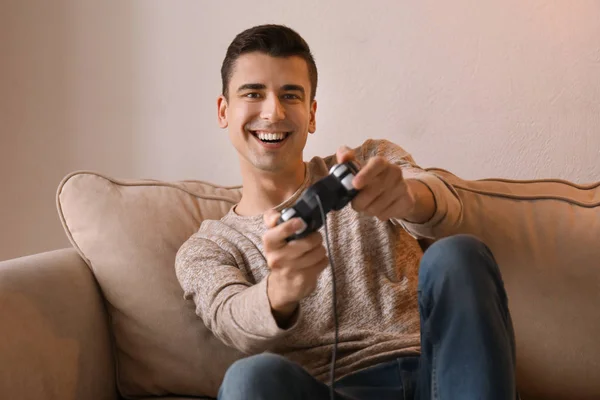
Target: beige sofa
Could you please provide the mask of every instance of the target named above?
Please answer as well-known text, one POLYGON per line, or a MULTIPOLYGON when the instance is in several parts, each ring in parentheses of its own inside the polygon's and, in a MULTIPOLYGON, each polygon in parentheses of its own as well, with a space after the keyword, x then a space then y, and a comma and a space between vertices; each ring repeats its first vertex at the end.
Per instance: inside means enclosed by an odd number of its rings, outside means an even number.
MULTIPOLYGON (((172 266, 178 247, 196 230, 203 219, 221 217, 240 197, 240 187, 227 188, 203 182, 120 181, 93 173, 78 172, 65 177, 57 192, 58 213, 73 247, 0 263, 0 397, 7 399, 72 399, 93 400, 127 398, 198 398, 214 396, 227 365, 243 355, 216 340, 196 315, 192 301, 184 299, 172 266)), ((446 171, 430 169, 458 194, 464 210, 460 223, 450 228, 435 227, 432 232, 433 239, 456 233, 472 233, 482 238, 492 249, 503 271, 516 331, 518 360, 518 383, 523 399, 600 399, 600 199, 600 183, 584 186, 558 181, 463 180, 446 171)))

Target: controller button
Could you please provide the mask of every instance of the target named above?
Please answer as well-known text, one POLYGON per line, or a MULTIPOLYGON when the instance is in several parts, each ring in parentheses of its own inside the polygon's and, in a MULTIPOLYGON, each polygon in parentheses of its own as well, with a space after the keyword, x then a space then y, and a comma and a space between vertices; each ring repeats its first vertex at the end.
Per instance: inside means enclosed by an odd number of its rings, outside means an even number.
POLYGON ((349 174, 343 178, 341 182, 344 187, 349 191, 353 190, 354 188, 352 184, 352 180, 353 180, 354 176, 353 174, 349 174))
POLYGON ((289 220, 296 214, 296 210, 292 208, 285 210, 284 211, 282 215, 282 219, 285 221, 287 221, 289 220))
POLYGON ((340 165, 338 165, 333 171, 333 175, 337 177, 339 177, 343 175, 348 169, 348 168, 346 165, 342 164, 340 165))

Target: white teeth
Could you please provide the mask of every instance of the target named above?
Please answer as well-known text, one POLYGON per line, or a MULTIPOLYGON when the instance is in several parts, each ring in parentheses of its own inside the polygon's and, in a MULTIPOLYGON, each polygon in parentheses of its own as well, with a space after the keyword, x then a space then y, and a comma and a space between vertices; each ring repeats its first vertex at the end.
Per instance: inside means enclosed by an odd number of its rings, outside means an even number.
POLYGON ((286 137, 286 133, 272 133, 256 132, 259 139, 264 140, 270 141, 281 140, 285 138, 286 137))

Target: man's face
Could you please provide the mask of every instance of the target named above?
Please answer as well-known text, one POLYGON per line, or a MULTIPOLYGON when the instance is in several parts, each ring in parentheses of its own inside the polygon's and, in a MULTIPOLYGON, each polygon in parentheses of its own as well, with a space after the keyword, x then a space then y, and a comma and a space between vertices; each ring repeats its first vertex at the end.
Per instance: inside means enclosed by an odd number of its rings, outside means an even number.
POLYGON ((295 56, 285 58, 281 57, 274 57, 258 52, 243 54, 235 62, 229 84, 228 100, 221 95, 218 100, 218 109, 219 125, 223 128, 228 127, 231 141, 242 158, 243 167, 253 167, 265 171, 276 172, 295 167, 302 161, 302 154, 306 143, 308 132, 313 133, 316 127, 315 123, 316 101, 310 102, 311 89, 307 64, 302 58, 295 56))

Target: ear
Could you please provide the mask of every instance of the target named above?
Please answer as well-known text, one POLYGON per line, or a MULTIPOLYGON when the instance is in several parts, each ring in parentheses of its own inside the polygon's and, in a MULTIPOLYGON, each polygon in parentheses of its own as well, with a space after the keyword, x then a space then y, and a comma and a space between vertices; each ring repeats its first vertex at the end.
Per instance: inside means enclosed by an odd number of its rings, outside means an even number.
POLYGON ((317 104, 316 100, 313 100, 310 107, 310 119, 309 123, 308 132, 312 134, 316 131, 316 118, 317 104))
POLYGON ((222 95, 220 95, 217 100, 218 122, 220 128, 227 128, 228 124, 227 115, 227 107, 228 109, 227 99, 222 95))

